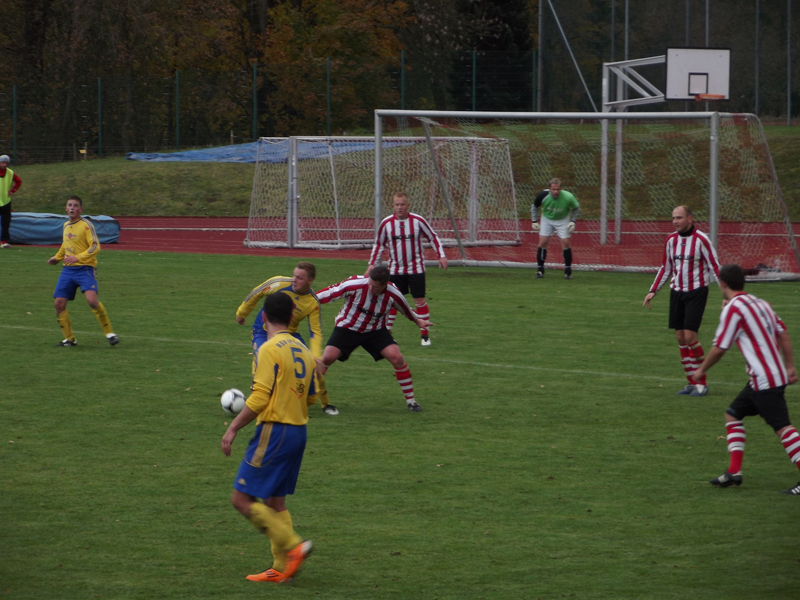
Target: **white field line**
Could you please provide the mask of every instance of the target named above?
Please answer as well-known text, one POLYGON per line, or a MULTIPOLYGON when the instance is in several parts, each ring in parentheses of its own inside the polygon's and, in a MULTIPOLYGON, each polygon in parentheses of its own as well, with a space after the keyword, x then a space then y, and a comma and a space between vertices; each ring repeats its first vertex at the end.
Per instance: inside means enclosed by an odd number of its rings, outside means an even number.
MULTIPOLYGON (((606 377, 655 381, 664 382, 684 382, 686 378, 656 376, 615 372, 574 369, 564 369, 524 365, 502 364, 451 359, 444 359, 408 356, 407 361, 412 362, 423 362, 473 366, 490 369, 507 370, 509 369, 550 373, 560 373, 574 375, 597 377, 606 377)), ((245 342, 230 342, 210 340, 201 340, 140 336, 126 334, 121 336, 121 340, 128 339, 137 339, 168 343, 201 344, 232 346, 248 347, 245 342)), ((53 327, 48 329, 32 327, 0 325, 0 329, 5 329, 39 331, 53 331, 53 327)), ((715 381, 713 386, 725 386, 742 387, 743 382, 719 382, 715 381)), ((346 368, 372 368, 367 365, 351 364, 346 368)), ((74 333, 78 334, 97 335, 96 331, 91 332, 75 330, 74 333)))

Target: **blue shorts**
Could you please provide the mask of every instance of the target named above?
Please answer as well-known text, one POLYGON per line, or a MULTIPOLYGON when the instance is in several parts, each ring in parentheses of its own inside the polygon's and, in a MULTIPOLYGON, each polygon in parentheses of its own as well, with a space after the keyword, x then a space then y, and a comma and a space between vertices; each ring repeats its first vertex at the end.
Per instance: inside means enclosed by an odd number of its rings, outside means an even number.
POLYGON ((233 486, 236 490, 257 498, 281 497, 294 493, 306 443, 306 426, 291 425, 280 423, 263 422, 257 426, 253 437, 249 443, 242 461, 233 486))
POLYGON ((65 298, 69 300, 74 300, 78 286, 84 294, 87 291, 98 292, 98 287, 95 267, 89 266, 80 266, 76 267, 67 266, 63 267, 56 286, 53 296, 55 298, 65 298))

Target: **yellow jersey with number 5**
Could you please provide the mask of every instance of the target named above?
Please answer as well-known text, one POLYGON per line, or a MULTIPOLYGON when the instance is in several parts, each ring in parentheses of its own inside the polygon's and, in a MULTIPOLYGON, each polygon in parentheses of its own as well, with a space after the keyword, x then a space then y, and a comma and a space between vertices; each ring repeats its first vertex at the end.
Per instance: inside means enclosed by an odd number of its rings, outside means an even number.
POLYGON ((256 424, 263 422, 274 422, 295 425, 305 425, 308 420, 308 406, 316 403, 316 363, 311 352, 306 346, 287 331, 281 331, 262 345, 258 355, 258 364, 254 378, 251 394, 245 404, 258 415, 256 424))

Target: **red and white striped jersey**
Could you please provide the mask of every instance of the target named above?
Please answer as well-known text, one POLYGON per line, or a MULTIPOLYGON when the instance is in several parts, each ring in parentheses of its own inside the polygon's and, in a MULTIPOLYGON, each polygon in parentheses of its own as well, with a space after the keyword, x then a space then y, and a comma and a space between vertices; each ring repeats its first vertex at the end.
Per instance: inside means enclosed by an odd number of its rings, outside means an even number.
POLYGON ((776 314, 769 303, 750 294, 742 292, 733 297, 723 309, 713 344, 723 350, 728 350, 735 340, 747 363, 747 371, 751 379, 751 387, 757 391, 787 385, 788 377, 781 353, 778 335, 786 330, 786 326, 776 314))
POLYGON ((316 293, 317 300, 324 304, 340 298, 345 298, 345 304, 337 316, 335 322, 335 327, 342 327, 361 333, 375 331, 386 327, 386 318, 391 308, 395 306, 406 315, 408 319, 414 321, 418 318, 403 295, 394 284, 389 283, 385 291, 376 296, 370 292, 369 277, 354 276, 344 281, 327 287, 316 293))
POLYGON ((394 214, 386 217, 379 226, 374 246, 369 261, 369 265, 374 265, 380 258, 384 248, 389 248, 389 265, 390 273, 403 275, 424 273, 423 238, 427 239, 439 257, 445 257, 444 250, 438 236, 423 217, 414 213, 409 213, 407 218, 403 220, 397 219, 394 214))
POLYGON ((718 282, 720 266, 716 251, 707 235, 699 231, 693 226, 690 232, 683 234, 676 231, 667 238, 661 266, 650 289, 651 294, 658 292, 670 276, 672 277, 670 284, 671 289, 681 292, 691 291, 707 286, 712 278, 718 282))

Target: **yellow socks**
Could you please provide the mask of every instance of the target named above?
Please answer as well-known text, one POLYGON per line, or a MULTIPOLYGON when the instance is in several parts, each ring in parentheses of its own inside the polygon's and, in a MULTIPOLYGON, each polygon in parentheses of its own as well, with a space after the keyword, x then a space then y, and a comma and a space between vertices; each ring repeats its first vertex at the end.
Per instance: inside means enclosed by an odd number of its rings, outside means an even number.
POLYGON ((56 316, 60 327, 64 336, 64 338, 74 342, 75 338, 72 331, 70 318, 67 310, 65 310, 56 316))
MULTIPOLYGON (((285 569, 285 565, 286 551, 278 548, 276 542, 270 538, 271 549, 273 557, 273 561, 272 568, 278 572, 283 573, 285 569)), ((275 513, 276 517, 280 519, 292 530, 292 520, 289 511, 284 511, 275 513)))
POLYGON ((284 512, 288 514, 288 510, 281 513, 277 513, 263 503, 256 502, 251 505, 248 520, 260 531, 269 537, 272 543, 274 541, 273 553, 277 550, 284 552, 296 546, 302 542, 302 538, 294 532, 291 523, 291 518, 287 518, 279 516, 284 512))
POLYGON ((91 309, 95 316, 103 331, 107 335, 113 333, 109 318, 106 312, 104 305, 100 302, 97 309, 91 309))
POLYGON ((317 374, 316 379, 316 388, 317 396, 319 400, 322 407, 328 406, 330 403, 324 377, 321 375, 317 374))

